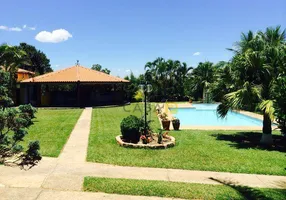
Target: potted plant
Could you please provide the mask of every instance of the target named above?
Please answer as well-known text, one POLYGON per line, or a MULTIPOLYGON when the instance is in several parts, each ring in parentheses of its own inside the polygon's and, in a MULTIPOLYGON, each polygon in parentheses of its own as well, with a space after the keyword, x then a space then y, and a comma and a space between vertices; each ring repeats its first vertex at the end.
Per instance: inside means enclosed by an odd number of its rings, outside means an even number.
POLYGON ((147 144, 148 142, 148 140, 146 136, 145 135, 141 135, 140 139, 142 140, 143 144, 147 144))
POLYGON ((164 130, 169 130, 170 124, 170 120, 168 119, 168 115, 166 113, 162 113, 160 116, 162 124, 164 130))
POLYGON ((172 121, 172 123, 174 130, 179 130, 180 124, 180 120, 177 118, 173 118, 172 121))
POLYGON ((193 98, 191 97, 189 97, 189 103, 191 104, 193 102, 193 98))

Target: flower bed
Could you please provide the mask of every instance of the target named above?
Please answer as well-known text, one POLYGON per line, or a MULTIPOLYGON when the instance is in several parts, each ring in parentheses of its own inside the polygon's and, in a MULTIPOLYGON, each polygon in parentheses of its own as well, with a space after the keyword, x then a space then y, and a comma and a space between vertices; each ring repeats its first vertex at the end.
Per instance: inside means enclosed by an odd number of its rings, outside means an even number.
POLYGON ((134 143, 126 142, 123 140, 121 135, 118 135, 116 138, 117 143, 121 146, 125 147, 134 148, 141 148, 158 149, 166 149, 175 146, 175 138, 171 136, 166 136, 162 138, 162 141, 160 145, 158 142, 158 138, 159 140, 158 134, 154 134, 156 133, 152 134, 152 141, 146 144, 145 145, 141 139, 138 143, 134 143))

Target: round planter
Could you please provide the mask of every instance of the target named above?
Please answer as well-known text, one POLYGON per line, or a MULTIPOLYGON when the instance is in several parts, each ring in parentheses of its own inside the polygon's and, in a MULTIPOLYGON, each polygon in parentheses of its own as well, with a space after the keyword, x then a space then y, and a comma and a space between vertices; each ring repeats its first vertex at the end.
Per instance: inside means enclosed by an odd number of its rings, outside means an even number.
POLYGON ((121 146, 123 147, 130 148, 137 148, 154 149, 165 149, 176 146, 175 145, 175 138, 171 136, 167 136, 169 137, 163 139, 163 144, 157 144, 159 143, 154 144, 150 144, 136 143, 138 144, 132 143, 128 143, 123 141, 121 135, 118 135, 116 138, 117 143, 121 146))
POLYGON ((174 130, 179 130, 180 124, 180 122, 176 123, 173 123, 172 121, 172 123, 174 130))
POLYGON ((162 120, 161 123, 162 121, 162 125, 164 130, 170 130, 170 120, 162 120))

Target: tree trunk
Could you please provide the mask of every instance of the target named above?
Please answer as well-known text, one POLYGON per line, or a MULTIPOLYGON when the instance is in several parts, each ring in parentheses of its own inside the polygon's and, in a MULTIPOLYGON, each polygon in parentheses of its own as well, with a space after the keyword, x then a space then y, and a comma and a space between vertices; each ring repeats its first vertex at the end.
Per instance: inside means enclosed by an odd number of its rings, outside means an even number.
POLYGON ((207 103, 205 101, 206 96, 205 95, 205 87, 203 87, 203 98, 202 96, 203 100, 203 103, 207 103))
POLYGON ((268 114, 264 113, 263 116, 263 133, 261 138, 260 143, 269 145, 273 143, 272 136, 272 125, 271 127, 272 123, 271 120, 268 114))

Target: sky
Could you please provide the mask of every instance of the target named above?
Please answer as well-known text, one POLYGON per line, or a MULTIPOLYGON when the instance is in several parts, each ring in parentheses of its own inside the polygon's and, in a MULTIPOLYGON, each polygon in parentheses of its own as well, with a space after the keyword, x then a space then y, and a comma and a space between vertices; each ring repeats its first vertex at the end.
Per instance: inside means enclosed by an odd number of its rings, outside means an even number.
POLYGON ((281 25, 284 30, 286 26, 286 0, 216 0, 131 0, 73 0, 51 0, 47 1, 31 0, 10 0, 1 2, 0 35, 0 43, 6 43, 17 46, 20 42, 25 42, 34 46, 45 53, 50 60, 52 69, 57 70, 75 65, 77 59, 82 66, 90 67, 94 64, 99 64, 111 70, 111 74, 123 77, 132 71, 136 75, 144 72, 144 66, 148 61, 152 61, 159 57, 178 60, 185 62, 190 66, 196 67, 199 62, 210 61, 215 63, 222 60, 228 61, 233 54, 225 48, 231 48, 234 43, 240 39, 240 34, 249 30, 256 31, 263 30, 267 27, 281 25))

